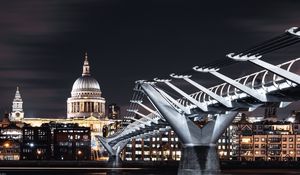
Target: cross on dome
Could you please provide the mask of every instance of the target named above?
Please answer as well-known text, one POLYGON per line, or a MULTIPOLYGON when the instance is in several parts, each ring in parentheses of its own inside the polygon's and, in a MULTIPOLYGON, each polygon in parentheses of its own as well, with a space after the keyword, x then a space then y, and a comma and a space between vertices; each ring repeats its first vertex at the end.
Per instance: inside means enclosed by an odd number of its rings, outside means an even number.
POLYGON ((90 76, 90 68, 88 60, 88 55, 86 51, 85 53, 85 59, 84 57, 85 61, 84 59, 83 69, 82 76, 90 76))

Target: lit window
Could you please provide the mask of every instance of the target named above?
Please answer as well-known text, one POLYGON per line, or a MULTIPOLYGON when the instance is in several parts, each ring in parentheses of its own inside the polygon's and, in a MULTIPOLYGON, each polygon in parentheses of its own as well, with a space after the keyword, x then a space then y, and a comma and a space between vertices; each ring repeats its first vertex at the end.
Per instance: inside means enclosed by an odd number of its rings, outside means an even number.
POLYGON ((247 143, 251 143, 251 138, 242 138, 242 142, 247 143))
POLYGON ((162 139, 163 142, 168 142, 168 138, 165 137, 163 138, 162 139))

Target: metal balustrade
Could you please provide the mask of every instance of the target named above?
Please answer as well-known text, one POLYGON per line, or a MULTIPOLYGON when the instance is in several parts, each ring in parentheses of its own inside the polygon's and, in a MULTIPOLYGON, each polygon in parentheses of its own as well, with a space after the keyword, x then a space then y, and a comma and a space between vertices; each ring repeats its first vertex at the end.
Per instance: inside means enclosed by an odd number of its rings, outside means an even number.
MULTIPOLYGON (((283 78, 267 70, 263 70, 258 72, 257 72, 235 79, 235 81, 239 82, 244 85, 251 88, 256 90, 261 93, 268 93, 280 90, 283 90, 292 87, 296 87, 297 84, 283 78)), ((244 98, 249 97, 249 95, 234 87, 227 83, 224 83, 208 88, 209 90, 226 99, 231 101, 244 98)), ((199 102, 208 105, 212 105, 220 102, 210 97, 205 93, 200 91, 190 94, 190 96, 195 99, 199 102)), ((277 65, 278 67, 283 68, 288 71, 291 71, 293 65, 299 63, 300 57, 281 64, 277 65)), ((181 98, 177 100, 179 103, 188 108, 196 108, 196 106, 191 103, 187 98, 181 98)), ((295 70, 293 73, 297 73, 295 70)))

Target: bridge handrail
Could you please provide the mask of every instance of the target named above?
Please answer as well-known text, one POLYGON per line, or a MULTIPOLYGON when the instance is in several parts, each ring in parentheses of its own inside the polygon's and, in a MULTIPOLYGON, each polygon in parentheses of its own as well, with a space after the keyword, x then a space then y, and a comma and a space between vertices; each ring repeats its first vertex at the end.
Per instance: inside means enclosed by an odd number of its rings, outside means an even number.
MULTIPOLYGON (((275 86, 277 89, 281 89, 277 82, 281 82, 282 80, 291 86, 295 85, 294 84, 288 80, 282 78, 273 73, 268 71, 264 69, 264 70, 259 71, 239 78, 235 79, 236 81, 240 82, 244 85, 257 89, 261 88, 265 90, 265 92, 268 87, 267 85, 275 86), (265 78, 269 73, 273 74, 273 81, 271 81, 265 82, 265 78), (258 85, 254 84, 261 73, 262 75, 261 83, 258 85), (248 81, 249 79, 253 81, 250 82, 248 81)), ((232 89, 234 90, 229 90, 233 87, 227 83, 221 83, 221 84, 213 86, 209 88, 208 89, 218 94, 218 95, 232 99, 231 93, 232 94, 239 95, 242 93, 239 89, 235 88, 232 89), (224 89, 227 85, 227 89, 225 93, 224 94, 224 89), (220 91, 217 90, 220 89, 220 91)), ((193 93, 189 95, 194 98, 200 102, 208 104, 215 103, 216 101, 210 97, 211 96, 206 97, 207 95, 201 91, 200 91, 193 93)), ((291 67, 298 61, 300 60, 300 58, 297 58, 277 65, 279 67, 287 66, 288 67, 283 69, 290 71, 291 67)), ((178 102, 187 107, 192 105, 191 104, 188 100, 184 98, 179 98, 178 102)))

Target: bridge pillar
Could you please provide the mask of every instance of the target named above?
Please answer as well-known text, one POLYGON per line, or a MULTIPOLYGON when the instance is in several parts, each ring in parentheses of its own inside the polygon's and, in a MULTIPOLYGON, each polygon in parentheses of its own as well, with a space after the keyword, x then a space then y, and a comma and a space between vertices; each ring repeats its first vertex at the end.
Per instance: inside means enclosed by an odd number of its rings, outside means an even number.
POLYGON ((112 168, 117 168, 122 167, 122 161, 119 155, 109 155, 109 158, 107 163, 107 167, 112 168))
MULTIPOLYGON (((224 114, 220 114, 216 115, 213 119, 200 128, 191 120, 188 115, 178 112, 161 92, 163 90, 157 90, 155 86, 151 84, 145 83, 141 83, 141 87, 152 103, 170 125, 178 137, 181 142, 183 146, 182 151, 182 155, 178 171, 178 175, 204 175, 217 174, 220 170, 219 159, 217 153, 216 147, 216 143, 219 138, 230 124, 234 118, 237 114, 237 112, 228 112, 224 114)), ((194 116, 199 114, 189 114, 194 116)))
POLYGON ((116 145, 112 146, 109 144, 109 140, 100 136, 96 136, 96 137, 100 143, 104 146, 107 151, 108 151, 109 157, 107 164, 107 167, 112 168, 117 168, 122 167, 122 161, 119 155, 122 149, 125 147, 129 140, 124 140, 120 142, 119 141, 116 145))
POLYGON ((208 175, 213 174, 215 175, 220 173, 220 168, 219 159, 215 145, 211 145, 209 146, 187 146, 182 148, 182 155, 178 170, 178 175, 208 175))

